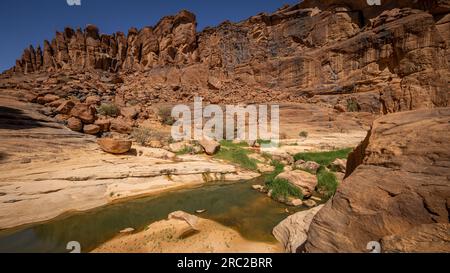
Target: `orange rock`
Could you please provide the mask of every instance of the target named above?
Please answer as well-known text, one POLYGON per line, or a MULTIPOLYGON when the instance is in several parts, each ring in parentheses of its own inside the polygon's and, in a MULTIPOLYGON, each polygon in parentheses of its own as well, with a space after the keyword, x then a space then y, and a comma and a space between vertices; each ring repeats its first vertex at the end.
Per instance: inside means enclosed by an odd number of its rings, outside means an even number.
POLYGON ((127 140, 123 140, 108 138, 102 138, 97 141, 97 142, 102 150, 108 153, 115 154, 123 154, 129 152, 132 146, 132 142, 127 140))

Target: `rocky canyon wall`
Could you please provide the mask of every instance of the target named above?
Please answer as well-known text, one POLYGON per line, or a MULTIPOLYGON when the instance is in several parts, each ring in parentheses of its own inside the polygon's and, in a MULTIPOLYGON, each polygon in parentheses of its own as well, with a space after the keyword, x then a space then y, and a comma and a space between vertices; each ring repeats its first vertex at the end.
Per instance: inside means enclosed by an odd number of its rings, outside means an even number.
POLYGON ((117 92, 124 100, 179 102, 189 100, 197 94, 213 103, 252 102, 273 102, 277 101, 322 103, 340 109, 388 113, 407 110, 448 106, 450 98, 448 84, 449 79, 450 1, 382 1, 383 6, 369 6, 366 1, 307 1, 296 5, 283 7, 272 14, 259 14, 239 23, 225 22, 214 28, 208 28, 198 33, 195 15, 187 11, 181 11, 178 15, 165 17, 155 26, 141 29, 131 28, 126 35, 120 32, 110 35, 101 34, 96 26, 89 25, 84 30, 67 28, 62 32, 58 32, 52 41, 45 41, 43 48, 28 47, 14 67, 4 74, 8 76, 35 73, 76 72, 95 71, 121 75, 125 82, 117 92), (349 102, 355 102, 357 109, 348 109, 349 102))

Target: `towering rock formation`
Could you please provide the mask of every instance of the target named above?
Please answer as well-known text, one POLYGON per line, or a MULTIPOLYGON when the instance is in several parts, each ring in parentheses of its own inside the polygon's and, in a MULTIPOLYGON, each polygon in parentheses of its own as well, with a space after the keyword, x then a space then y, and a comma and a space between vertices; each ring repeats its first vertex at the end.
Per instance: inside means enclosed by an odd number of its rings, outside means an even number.
POLYGON ((415 109, 447 106, 450 100, 448 84, 449 76, 450 4, 449 0, 383 1, 381 6, 369 6, 366 0, 325 1, 307 0, 297 5, 284 7, 272 14, 260 14, 238 23, 225 22, 214 28, 208 28, 197 34, 195 16, 187 11, 181 11, 178 15, 165 17, 155 26, 141 29, 131 28, 126 35, 120 32, 112 35, 99 34, 99 30, 94 26, 87 26, 83 31, 67 28, 50 42, 44 42, 44 50, 28 48, 7 75, 24 73, 47 72, 66 70, 73 71, 97 70, 130 75, 122 89, 124 96, 131 96, 128 90, 147 92, 147 98, 154 98, 163 93, 166 101, 182 101, 194 94, 203 96, 211 102, 235 102, 292 101, 323 102, 333 106, 355 101, 359 110, 380 113, 387 113, 415 109))

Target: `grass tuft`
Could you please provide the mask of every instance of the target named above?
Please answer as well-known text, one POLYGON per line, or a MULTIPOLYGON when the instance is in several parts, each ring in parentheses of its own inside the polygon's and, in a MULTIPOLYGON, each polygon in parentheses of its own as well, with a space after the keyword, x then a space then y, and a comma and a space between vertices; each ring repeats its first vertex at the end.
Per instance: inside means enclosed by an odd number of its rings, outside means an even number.
POLYGON ((213 157, 220 159, 228 161, 236 164, 246 169, 251 170, 257 170, 257 165, 258 161, 247 156, 251 152, 245 149, 243 149, 249 145, 244 142, 236 144, 229 141, 225 141, 221 141, 221 150, 213 157))
POLYGON ((347 148, 349 149, 344 149, 340 150, 325 152, 317 152, 301 153, 294 155, 295 161, 301 160, 308 161, 313 161, 318 163, 323 166, 327 166, 332 163, 335 159, 339 158, 340 159, 346 159, 352 150, 351 148, 347 148))
POLYGON ((303 195, 299 189, 291 185, 287 180, 283 179, 275 179, 265 184, 267 188, 272 191, 272 197, 277 200, 286 200, 290 197, 299 198, 299 199, 303 199, 303 195))
POLYGON ((98 106, 97 112, 101 115, 112 117, 116 117, 120 115, 120 109, 114 104, 112 104, 102 103, 99 108, 98 106))
POLYGON ((175 119, 172 116, 172 109, 169 107, 162 107, 164 108, 160 108, 158 113, 161 120, 162 124, 166 125, 171 126, 175 123, 175 119))
POLYGON ((318 180, 318 188, 321 193, 328 199, 332 197, 335 193, 339 184, 337 178, 334 173, 327 171, 327 169, 323 167, 321 167, 318 172, 317 176, 318 180))

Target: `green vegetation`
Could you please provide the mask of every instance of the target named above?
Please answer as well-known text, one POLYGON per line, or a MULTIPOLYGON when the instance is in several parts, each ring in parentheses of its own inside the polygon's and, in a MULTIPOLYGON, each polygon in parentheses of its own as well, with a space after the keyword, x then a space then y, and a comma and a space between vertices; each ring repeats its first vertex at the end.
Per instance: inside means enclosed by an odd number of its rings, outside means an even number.
POLYGON ((307 133, 309 132, 303 131, 299 133, 299 136, 303 138, 307 138, 309 134, 307 133))
POLYGON ((175 123, 175 119, 172 116, 172 111, 170 107, 162 107, 164 108, 160 108, 158 113, 161 120, 162 124, 166 125, 171 126, 175 123))
POLYGON ((213 157, 220 159, 228 161, 237 164, 243 168, 250 170, 257 170, 257 165, 258 161, 254 159, 249 158, 248 156, 251 152, 243 148, 248 146, 248 144, 243 142, 236 144, 231 141, 221 141, 221 150, 213 157))
POLYGON ((180 151, 176 152, 176 155, 180 155, 193 154, 194 152, 194 148, 191 146, 186 146, 180 151))
POLYGON ((327 199, 333 196, 335 193, 339 184, 337 179, 334 173, 328 171, 322 166, 319 170, 317 175, 318 181, 318 188, 321 193, 324 194, 327 199))
POLYGON ((303 200, 303 196, 300 190, 291 185, 287 180, 281 179, 275 179, 265 184, 267 188, 272 191, 272 197, 277 200, 286 200, 290 197, 298 198, 303 200))
MULTIPOLYGON (((353 149, 349 148, 345 149, 325 152, 320 152, 300 153, 294 156, 295 160, 313 161, 319 163, 321 166, 317 172, 318 184, 318 189, 320 193, 324 195, 328 199, 334 195, 338 186, 338 181, 336 175, 325 168, 337 159, 347 159, 348 155, 353 149)), ((303 171, 308 171, 307 169, 303 171)))
POLYGON ((234 148, 241 148, 248 147, 248 143, 244 141, 237 143, 233 143, 233 141, 227 140, 223 140, 220 142, 221 146, 221 147, 234 148))
POLYGON ((120 112, 120 109, 114 104, 103 103, 97 110, 98 114, 112 117, 116 117, 119 116, 120 112))
POLYGON ((359 112, 360 108, 359 103, 358 105, 357 101, 353 100, 348 100, 347 103, 347 111, 352 112, 359 112))
POLYGON ((346 149, 332 151, 324 152, 317 152, 301 153, 294 155, 295 161, 301 160, 308 161, 313 161, 318 163, 323 166, 327 166, 331 163, 337 158, 341 159, 345 159, 349 156, 347 155, 353 150, 350 148, 346 149))
POLYGON ((273 172, 265 175, 265 183, 266 185, 272 183, 273 180, 275 180, 275 177, 279 175, 279 174, 283 172, 285 166, 280 162, 275 160, 273 160, 271 164, 275 168, 273 172))
POLYGON ((266 144, 270 144, 271 142, 271 140, 267 140, 259 139, 258 138, 257 143, 261 145, 266 144))
POLYGON ((275 179, 279 174, 283 172, 284 168, 283 164, 277 161, 272 161, 272 166, 276 167, 272 173, 265 175, 265 183, 268 190, 272 191, 272 197, 276 200, 286 200, 290 197, 298 198, 303 199, 303 196, 300 190, 291 185, 287 180, 281 179, 275 179))

